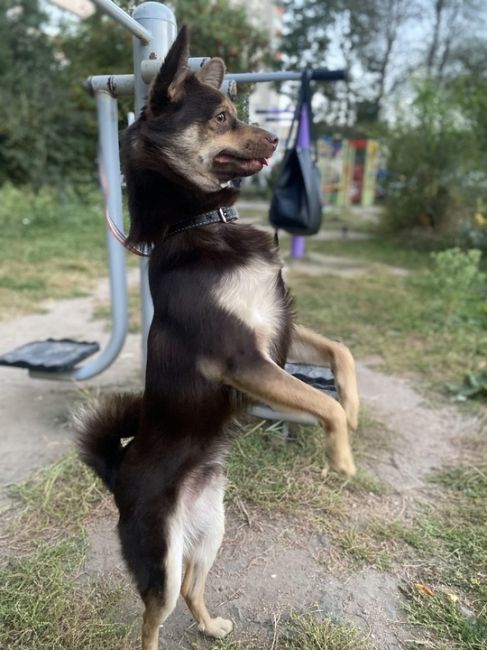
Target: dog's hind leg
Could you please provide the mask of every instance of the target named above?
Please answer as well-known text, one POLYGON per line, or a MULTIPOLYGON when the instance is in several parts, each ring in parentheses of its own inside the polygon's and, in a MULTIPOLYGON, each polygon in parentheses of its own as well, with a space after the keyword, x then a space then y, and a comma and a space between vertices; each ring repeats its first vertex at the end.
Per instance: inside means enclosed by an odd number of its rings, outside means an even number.
POLYGON ((180 592, 182 577, 183 551, 183 540, 182 529, 178 523, 174 522, 170 529, 167 552, 164 564, 164 572, 158 575, 163 576, 163 584, 155 584, 152 580, 148 589, 143 595, 145 610, 143 618, 142 637, 142 650, 158 650, 159 628, 174 610, 180 592))
POLYGON ((290 349, 288 355, 288 360, 294 362, 315 365, 329 364, 334 375, 340 401, 346 413, 348 423, 351 429, 356 429, 358 425, 359 402, 355 364, 352 354, 346 346, 339 342, 328 339, 302 326, 296 326, 293 330, 290 349))
MULTIPOLYGON (((311 387, 288 374, 269 358, 254 350, 228 360, 225 368, 220 369, 222 381, 255 399, 284 410, 303 412, 316 416, 323 424, 327 433, 327 451, 332 468, 351 476, 356 473, 349 440, 346 414, 340 403, 318 390, 311 387)), ((216 369, 214 365, 210 368, 214 374, 216 369)))
POLYGON ((211 503, 205 498, 201 499, 198 508, 202 512, 206 507, 211 514, 211 520, 208 520, 202 535, 191 550, 191 554, 187 561, 181 592, 193 616, 198 624, 198 629, 207 635, 216 638, 224 638, 233 628, 232 621, 219 617, 212 618, 208 612, 205 602, 204 595, 206 580, 223 538, 224 530, 223 479, 219 479, 217 487, 209 487, 211 503))

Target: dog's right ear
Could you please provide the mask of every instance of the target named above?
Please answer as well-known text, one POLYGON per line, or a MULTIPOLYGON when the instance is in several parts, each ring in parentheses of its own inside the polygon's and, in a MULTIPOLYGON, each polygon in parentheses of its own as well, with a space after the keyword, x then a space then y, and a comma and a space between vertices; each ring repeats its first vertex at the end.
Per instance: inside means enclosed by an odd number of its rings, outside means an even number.
POLYGON ((189 51, 189 42, 187 28, 184 24, 180 30, 176 39, 170 49, 150 90, 148 106, 152 115, 157 115, 170 103, 180 101, 184 94, 184 86, 183 82, 189 71, 188 61, 189 51))

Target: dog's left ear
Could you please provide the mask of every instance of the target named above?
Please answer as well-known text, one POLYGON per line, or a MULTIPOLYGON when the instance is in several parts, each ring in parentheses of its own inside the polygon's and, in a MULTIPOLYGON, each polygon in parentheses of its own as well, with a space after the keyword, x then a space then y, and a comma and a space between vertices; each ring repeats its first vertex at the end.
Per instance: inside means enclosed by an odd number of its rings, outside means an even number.
POLYGON ((223 81, 225 73, 225 65, 222 59, 218 58, 212 58, 206 62, 200 71, 196 75, 201 82, 212 86, 219 89, 223 81))
POLYGON ((189 42, 187 28, 185 24, 181 29, 176 39, 170 49, 150 90, 148 105, 152 114, 157 115, 162 111, 167 104, 180 101, 184 95, 184 80, 189 71, 188 61, 189 51, 189 42))

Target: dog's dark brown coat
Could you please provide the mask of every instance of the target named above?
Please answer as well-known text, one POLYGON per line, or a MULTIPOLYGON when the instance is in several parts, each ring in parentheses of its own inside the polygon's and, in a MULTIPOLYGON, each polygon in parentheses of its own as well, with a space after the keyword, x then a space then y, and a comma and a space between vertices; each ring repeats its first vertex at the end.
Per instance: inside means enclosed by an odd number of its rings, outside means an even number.
POLYGON ((159 624, 171 613, 180 589, 202 630, 213 636, 225 636, 231 629, 231 622, 209 616, 203 601, 204 582, 223 535, 223 460, 229 441, 227 422, 250 397, 315 414, 329 428, 332 464, 351 474, 354 470, 347 439, 347 414, 350 425, 356 423, 357 407, 353 362, 346 348, 293 326, 291 302, 281 276, 278 252, 270 236, 248 225, 218 223, 167 237, 168 226, 209 210, 233 204, 238 191, 220 186, 235 176, 254 173, 275 150, 276 138, 263 130, 240 123, 227 99, 218 90, 223 74, 223 64, 213 59, 197 76, 186 71, 187 37, 183 29, 160 70, 144 112, 124 136, 123 157, 131 218, 130 242, 153 244, 149 275, 155 315, 149 333, 145 390, 143 396, 116 396, 89 409, 80 426, 82 455, 112 490, 120 513, 119 530, 123 553, 146 607, 143 631, 143 650, 156 650, 159 624), (334 364, 343 406, 286 375, 278 366, 283 366, 290 349, 300 358, 334 364), (123 437, 134 437, 125 448, 121 443, 123 437))

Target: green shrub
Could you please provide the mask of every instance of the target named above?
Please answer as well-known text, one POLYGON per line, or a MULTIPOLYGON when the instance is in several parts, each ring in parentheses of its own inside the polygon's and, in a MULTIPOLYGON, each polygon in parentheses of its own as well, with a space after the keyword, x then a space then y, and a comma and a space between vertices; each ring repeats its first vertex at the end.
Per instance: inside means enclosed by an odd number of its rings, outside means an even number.
POLYGON ((446 238, 450 241, 468 238, 472 242, 472 233, 481 246, 483 239, 479 226, 475 222, 479 205, 487 194, 487 176, 485 172, 485 151, 476 136, 476 124, 465 112, 460 94, 454 88, 446 89, 428 81, 418 85, 416 97, 405 116, 399 119, 387 137, 385 142, 388 153, 385 209, 383 225, 389 232, 420 231, 424 237, 446 238))
POLYGON ((482 255, 481 251, 474 249, 463 251, 456 247, 440 252, 431 254, 433 267, 427 274, 427 281, 433 293, 434 306, 447 325, 455 318, 472 316, 481 304, 481 293, 486 277, 485 273, 481 272, 479 267, 482 255))

